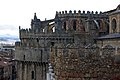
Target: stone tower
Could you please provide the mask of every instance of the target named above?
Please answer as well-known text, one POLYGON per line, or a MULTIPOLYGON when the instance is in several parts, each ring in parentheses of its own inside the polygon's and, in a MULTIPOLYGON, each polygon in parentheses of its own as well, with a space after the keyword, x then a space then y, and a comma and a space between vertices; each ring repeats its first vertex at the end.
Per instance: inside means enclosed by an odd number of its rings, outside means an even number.
POLYGON ((18 73, 17 80, 46 80, 47 67, 49 54, 48 54, 49 49, 48 48, 44 48, 46 47, 46 43, 44 42, 46 42, 44 37, 39 37, 42 36, 43 36, 42 28, 40 19, 37 19, 36 12, 34 15, 34 19, 32 19, 31 24, 31 29, 21 29, 19 26, 20 42, 16 42, 16 53, 15 57, 17 61, 17 71, 18 73))

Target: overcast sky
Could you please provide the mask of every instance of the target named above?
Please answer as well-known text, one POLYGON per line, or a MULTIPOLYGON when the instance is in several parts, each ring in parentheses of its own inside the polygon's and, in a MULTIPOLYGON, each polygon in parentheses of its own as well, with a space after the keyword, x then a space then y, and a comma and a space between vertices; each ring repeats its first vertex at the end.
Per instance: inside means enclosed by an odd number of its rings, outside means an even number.
POLYGON ((74 10, 78 11, 79 10, 84 11, 82 10, 89 11, 103 11, 101 12, 108 11, 114 9, 120 4, 120 0, 0 0, 0 35, 3 34, 18 35, 18 29, 20 25, 23 28, 28 28, 30 27, 31 19, 33 18, 35 11, 36 13, 38 18, 40 18, 40 20, 44 20, 45 18, 47 19, 51 19, 55 17, 56 10, 57 11, 63 11, 67 10, 69 13, 69 10, 75 11, 74 10))

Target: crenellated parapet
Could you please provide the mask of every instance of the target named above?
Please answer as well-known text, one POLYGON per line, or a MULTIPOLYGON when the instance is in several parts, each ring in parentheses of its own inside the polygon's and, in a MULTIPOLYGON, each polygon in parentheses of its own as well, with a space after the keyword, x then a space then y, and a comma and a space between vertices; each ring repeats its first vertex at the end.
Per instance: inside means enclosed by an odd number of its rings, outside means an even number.
POLYGON ((76 17, 80 17, 84 16, 82 17, 86 16, 87 17, 91 15, 97 17, 101 17, 99 16, 103 17, 101 16, 105 17, 107 15, 105 14, 104 13, 100 11, 101 12, 95 11, 97 12, 91 11, 82 11, 78 10, 80 11, 73 10, 75 11, 70 10, 69 12, 65 11, 56 12, 56 17, 72 17, 72 16, 76 17))
POLYGON ((44 35, 44 32, 42 32, 34 33, 32 29, 30 28, 26 28, 28 29, 19 29, 20 37, 20 38, 24 37, 25 39, 25 36, 29 36, 32 37, 32 35, 34 36, 36 34, 44 35), (30 35, 31 35, 31 36, 30 36, 30 35))
POLYGON ((20 29, 20 32, 27 33, 29 32, 30 34, 31 30, 30 28, 28 29, 29 28, 25 29, 20 29))
POLYGON ((20 38, 25 35, 33 33, 32 32, 32 30, 30 28, 28 29, 29 28, 25 29, 20 29, 19 27, 19 34, 20 38))

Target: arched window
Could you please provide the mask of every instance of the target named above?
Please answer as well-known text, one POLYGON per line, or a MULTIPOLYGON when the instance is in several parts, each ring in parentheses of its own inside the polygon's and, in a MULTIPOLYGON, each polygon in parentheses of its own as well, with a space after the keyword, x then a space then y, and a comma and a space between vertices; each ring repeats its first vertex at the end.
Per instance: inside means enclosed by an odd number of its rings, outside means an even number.
POLYGON ((73 28, 76 32, 76 20, 74 20, 73 23, 73 28))
POLYGON ((23 57, 23 60, 25 60, 25 54, 23 57))
POLYGON ((54 42, 51 42, 51 46, 54 46, 54 42))
POLYGON ((37 39, 36 39, 38 43, 39 41, 38 37, 37 39))
POLYGON ((117 24, 115 19, 113 19, 112 22, 112 28, 114 34, 116 31, 117 24))
POLYGON ((43 55, 43 50, 39 50, 41 51, 40 55, 41 54, 40 60, 42 63, 42 55, 43 57, 42 53, 43 55))
POLYGON ((32 70, 31 75, 32 80, 35 78, 34 75, 34 70, 33 72, 32 70))
POLYGON ((109 25, 107 25, 107 33, 109 33, 109 25))
POLYGON ((64 29, 66 32, 66 22, 64 22, 64 29))

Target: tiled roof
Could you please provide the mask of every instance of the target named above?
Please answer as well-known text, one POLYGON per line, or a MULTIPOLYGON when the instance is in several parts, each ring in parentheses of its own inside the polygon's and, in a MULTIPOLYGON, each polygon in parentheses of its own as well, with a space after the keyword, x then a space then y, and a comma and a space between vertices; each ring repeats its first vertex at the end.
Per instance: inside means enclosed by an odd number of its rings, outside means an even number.
POLYGON ((120 38, 120 33, 113 33, 115 34, 111 34, 99 37, 96 39, 111 39, 120 38))
POLYGON ((118 10, 113 12, 109 15, 120 13, 120 10, 118 10))

